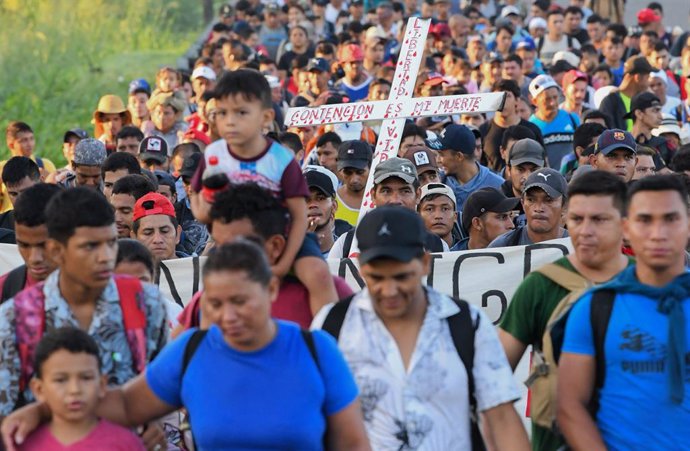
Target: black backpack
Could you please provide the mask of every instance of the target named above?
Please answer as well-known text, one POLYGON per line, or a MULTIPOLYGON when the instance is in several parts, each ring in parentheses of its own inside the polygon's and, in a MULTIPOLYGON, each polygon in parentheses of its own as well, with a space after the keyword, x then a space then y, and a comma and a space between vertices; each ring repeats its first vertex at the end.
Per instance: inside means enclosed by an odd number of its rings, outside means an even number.
POLYGON ((27 279, 27 269, 25 265, 22 265, 9 272, 2 289, 2 292, 0 296, 0 304, 14 297, 19 292, 23 290, 27 279))
MULTIPOLYGON (((468 392, 470 403, 470 411, 471 431, 472 451, 485 451, 486 448, 478 426, 477 403, 475 396, 473 370, 475 333, 479 325, 479 316, 475 325, 471 317, 469 304, 464 300, 453 299, 460 309, 458 313, 447 318, 452 340, 458 354, 466 370, 468 379, 468 392)), ((324 321, 321 329, 332 335, 337 341, 347 312, 355 295, 353 295, 335 304, 329 312, 324 321)))

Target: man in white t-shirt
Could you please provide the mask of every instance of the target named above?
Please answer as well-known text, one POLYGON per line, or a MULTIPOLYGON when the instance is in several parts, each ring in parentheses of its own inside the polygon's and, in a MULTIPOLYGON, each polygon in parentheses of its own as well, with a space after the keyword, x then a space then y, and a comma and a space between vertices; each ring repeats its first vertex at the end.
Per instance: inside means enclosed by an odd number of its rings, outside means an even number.
POLYGON ((338 345, 355 376, 361 395, 363 414, 372 449, 457 450, 475 449, 472 443, 479 431, 471 420, 472 409, 482 414, 484 435, 500 449, 528 450, 530 446, 522 423, 512 404, 520 396, 491 320, 475 306, 456 301, 422 284, 421 279, 429 273, 431 257, 424 249, 425 228, 421 218, 411 210, 397 206, 383 206, 371 211, 361 221, 357 229, 360 271, 368 287, 352 298, 324 307, 313 320, 312 328, 323 329, 340 339, 338 345))
POLYGON ((559 51, 563 51, 571 49, 579 49, 580 45, 578 41, 564 32, 564 17, 562 11, 558 10, 553 10, 548 13, 547 20, 547 33, 537 41, 537 53, 542 62, 551 62, 554 55, 559 51))

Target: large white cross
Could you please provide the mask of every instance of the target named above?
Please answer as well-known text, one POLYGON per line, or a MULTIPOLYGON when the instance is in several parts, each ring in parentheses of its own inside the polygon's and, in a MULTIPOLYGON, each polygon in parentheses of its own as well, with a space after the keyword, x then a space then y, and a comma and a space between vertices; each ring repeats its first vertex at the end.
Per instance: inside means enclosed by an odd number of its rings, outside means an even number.
POLYGON ((393 80, 389 99, 384 101, 362 102, 311 107, 289 108, 284 122, 287 127, 330 124, 376 120, 383 120, 374 154, 362 204, 360 208, 358 221, 372 208, 371 193, 374 171, 379 163, 397 155, 398 149, 406 118, 496 111, 502 107, 505 96, 504 92, 492 93, 421 98, 413 98, 416 79, 423 56, 430 19, 423 20, 415 17, 408 20, 406 29, 393 80))

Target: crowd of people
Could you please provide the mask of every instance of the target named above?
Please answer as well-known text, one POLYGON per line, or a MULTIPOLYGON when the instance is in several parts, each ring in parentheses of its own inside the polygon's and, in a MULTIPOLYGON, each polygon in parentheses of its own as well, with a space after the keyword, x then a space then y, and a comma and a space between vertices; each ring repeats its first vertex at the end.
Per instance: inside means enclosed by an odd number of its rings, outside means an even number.
POLYGON ((112 92, 101 97, 92 116, 92 127, 66 129, 62 146, 64 166, 49 160, 37 146, 30 118, 17 118, 5 127, 10 157, 1 162, 0 243, 15 243, 24 264, 0 276, 0 418, 4 447, 11 450, 216 450, 239 449, 333 450, 520 450, 687 449, 690 400, 688 364, 690 292, 688 265, 690 157, 690 33, 665 27, 663 5, 654 1, 636 13, 636 24, 620 24, 622 2, 555 4, 548 0, 390 1, 335 0, 287 1, 240 0, 222 6, 197 59, 187 68, 161 67, 151 83, 142 77, 129 83, 126 99, 112 92), (284 127, 288 108, 389 99, 408 17, 430 19, 414 96, 504 93, 499 111, 406 119, 397 155, 373 165, 381 121, 284 127), (519 285, 496 327, 479 307, 423 284, 437 253, 528 245, 569 238, 571 253, 529 273, 519 285), (167 260, 203 256, 202 287, 191 299, 167 299, 157 287, 167 260), (356 259, 365 289, 355 292, 343 279, 332 275, 326 259, 356 259), (529 411, 518 413, 513 404, 522 396, 512 371, 530 350, 529 411), (375 209, 359 212, 368 194, 375 209))

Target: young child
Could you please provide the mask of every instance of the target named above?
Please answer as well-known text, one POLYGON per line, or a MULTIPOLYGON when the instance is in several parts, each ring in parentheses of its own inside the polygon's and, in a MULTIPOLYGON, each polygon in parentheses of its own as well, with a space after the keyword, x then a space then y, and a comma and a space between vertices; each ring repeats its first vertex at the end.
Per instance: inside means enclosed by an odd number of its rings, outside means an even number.
POLYGON ((127 429, 98 418, 95 413, 99 401, 105 395, 106 381, 102 374, 98 347, 95 341, 85 332, 76 328, 59 328, 44 335, 36 348, 35 357, 36 376, 31 380, 31 388, 37 399, 45 403, 52 412, 51 420, 34 431, 19 448, 20 451, 88 451, 97 450, 130 451, 145 450, 143 443, 135 434, 127 429))
POLYGON ((208 224, 210 220, 209 214, 212 196, 202 195, 203 179, 213 171, 225 173, 231 184, 254 182, 271 191, 273 195, 285 203, 291 215, 291 224, 284 253, 273 269, 275 275, 279 277, 285 276, 291 268, 292 263, 296 275, 309 291, 311 309, 314 315, 324 305, 338 299, 327 264, 323 260, 317 241, 311 237, 304 238, 307 230, 306 198, 309 194, 305 179, 291 151, 264 136, 261 131, 274 119, 271 90, 264 76, 256 70, 241 69, 224 74, 217 83, 215 90, 215 124, 221 139, 208 146, 195 175, 191 181, 192 191, 190 198, 192 210, 198 221, 208 224))
POLYGON ((160 93, 171 93, 179 89, 181 85, 181 77, 179 72, 170 66, 164 66, 157 72, 156 79, 156 88, 153 93, 152 97, 160 93))

